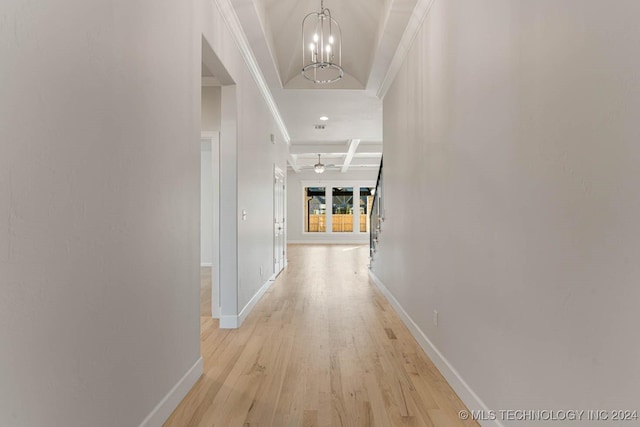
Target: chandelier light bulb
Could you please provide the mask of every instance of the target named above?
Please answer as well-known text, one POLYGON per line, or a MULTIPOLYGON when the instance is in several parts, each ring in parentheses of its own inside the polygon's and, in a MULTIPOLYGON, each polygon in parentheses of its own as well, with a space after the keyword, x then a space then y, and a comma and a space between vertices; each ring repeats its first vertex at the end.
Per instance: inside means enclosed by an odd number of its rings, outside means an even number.
POLYGON ((335 82, 344 76, 344 71, 342 67, 342 35, 340 26, 328 8, 324 7, 324 0, 320 0, 320 10, 306 15, 302 22, 302 66, 301 71, 304 78, 316 84, 323 84, 335 82))
POLYGON ((325 170, 325 166, 321 161, 321 157, 319 153, 318 156, 318 163, 314 165, 314 171, 319 174, 323 173, 325 170))

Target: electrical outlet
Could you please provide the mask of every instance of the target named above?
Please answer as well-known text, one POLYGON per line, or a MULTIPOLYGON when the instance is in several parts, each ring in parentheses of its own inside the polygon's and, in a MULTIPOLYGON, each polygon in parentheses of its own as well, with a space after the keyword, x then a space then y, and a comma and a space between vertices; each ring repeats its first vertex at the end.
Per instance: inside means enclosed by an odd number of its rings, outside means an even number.
POLYGON ((260 272, 260 276, 262 279, 263 275, 263 267, 264 266, 260 265, 260 270, 259 268, 260 272))
POLYGON ((436 327, 438 327, 439 318, 439 314, 437 310, 433 310, 433 322, 436 327))

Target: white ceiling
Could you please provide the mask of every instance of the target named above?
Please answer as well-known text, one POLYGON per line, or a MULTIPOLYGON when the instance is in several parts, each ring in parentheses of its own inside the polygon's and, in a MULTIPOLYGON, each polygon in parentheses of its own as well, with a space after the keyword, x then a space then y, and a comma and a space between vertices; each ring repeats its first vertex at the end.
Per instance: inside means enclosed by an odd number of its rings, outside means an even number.
POLYGON ((382 151, 382 101, 378 95, 393 59, 416 7, 416 0, 324 0, 324 6, 330 9, 333 17, 339 22, 342 30, 342 64, 346 77, 335 83, 317 86, 301 77, 302 59, 301 25, 305 15, 320 10, 320 0, 231 0, 250 47, 283 119, 291 139, 291 155, 289 161, 294 170, 317 163, 317 154, 323 154, 323 163, 335 163, 343 170, 368 168, 377 169, 382 151), (315 124, 325 124, 325 130, 315 130, 315 124), (325 115, 330 119, 324 123, 318 119, 325 115), (342 168, 347 159, 348 168, 342 168), (379 151, 370 153, 372 147, 379 151), (349 155, 349 146, 353 152, 349 155))
POLYGON ((324 141, 328 143, 343 142, 349 139, 357 138, 365 140, 382 141, 382 101, 370 92, 362 90, 310 90, 272 89, 272 93, 287 126, 293 144, 299 143, 324 141), (313 127, 317 124, 325 124, 325 130, 317 130, 313 127), (319 118, 324 115, 330 119, 323 122, 319 118))

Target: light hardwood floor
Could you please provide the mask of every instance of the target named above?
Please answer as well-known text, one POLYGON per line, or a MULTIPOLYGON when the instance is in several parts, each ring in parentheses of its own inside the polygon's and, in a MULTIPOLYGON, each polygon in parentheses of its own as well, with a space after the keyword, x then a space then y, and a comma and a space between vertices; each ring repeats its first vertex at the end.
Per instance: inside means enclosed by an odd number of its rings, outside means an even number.
POLYGON ((166 423, 165 427, 205 426, 227 427, 284 426, 393 426, 479 427, 476 422, 459 420, 457 413, 465 407, 419 346, 385 299, 368 280, 367 267, 368 247, 333 245, 291 245, 288 252, 289 264, 238 330, 220 330, 216 321, 207 316, 201 319, 201 351, 204 358, 204 374, 166 423))

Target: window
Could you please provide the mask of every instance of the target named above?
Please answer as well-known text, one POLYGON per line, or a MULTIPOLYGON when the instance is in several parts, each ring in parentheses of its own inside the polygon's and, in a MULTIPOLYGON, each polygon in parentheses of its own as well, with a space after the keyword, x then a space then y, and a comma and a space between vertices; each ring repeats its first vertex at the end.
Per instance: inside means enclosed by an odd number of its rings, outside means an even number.
POLYGON ((369 232, 369 217, 373 203, 375 188, 372 181, 352 181, 347 180, 326 182, 318 181, 302 181, 303 209, 303 233, 335 234, 336 241, 347 240, 351 238, 363 238, 363 234, 369 232))
POLYGON ((353 187, 333 187, 332 202, 332 232, 353 232, 353 221, 354 217, 353 208, 353 187))
POLYGON ((326 232, 326 216, 325 187, 307 187, 304 189, 305 193, 305 232, 326 232))

